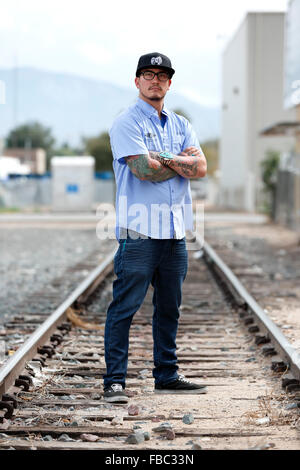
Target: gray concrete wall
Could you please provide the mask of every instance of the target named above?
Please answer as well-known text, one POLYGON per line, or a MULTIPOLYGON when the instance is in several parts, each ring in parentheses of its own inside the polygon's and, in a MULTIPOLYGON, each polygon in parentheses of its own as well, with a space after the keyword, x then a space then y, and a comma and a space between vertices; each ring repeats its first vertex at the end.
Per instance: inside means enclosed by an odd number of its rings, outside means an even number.
MULTIPOLYGON (((14 180, 2 181, 0 183, 0 207, 10 208, 8 207, 23 208, 37 206, 47 206, 51 207, 52 203, 52 182, 51 178, 37 179, 18 178, 14 180)), ((114 203, 115 185, 114 180, 108 180, 94 179, 94 198, 93 203, 102 203, 100 202, 114 203)))

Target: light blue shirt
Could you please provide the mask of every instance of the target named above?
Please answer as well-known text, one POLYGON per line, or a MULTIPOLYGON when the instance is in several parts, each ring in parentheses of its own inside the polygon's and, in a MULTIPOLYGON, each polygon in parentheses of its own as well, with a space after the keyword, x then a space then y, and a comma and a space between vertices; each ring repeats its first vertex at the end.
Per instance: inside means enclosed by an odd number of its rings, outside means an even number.
POLYGON ((177 175, 173 178, 166 181, 156 182, 141 180, 134 175, 128 166, 124 157, 135 155, 146 154, 150 151, 168 151, 177 155, 186 148, 190 146, 196 146, 201 150, 196 134, 187 119, 163 107, 162 113, 165 117, 165 125, 163 126, 155 108, 143 100, 138 98, 137 102, 129 107, 116 118, 110 130, 110 138, 113 157, 113 166, 116 182, 116 235, 119 240, 120 228, 127 228, 139 233, 158 239, 183 238, 186 230, 193 230, 192 200, 189 179, 177 175))

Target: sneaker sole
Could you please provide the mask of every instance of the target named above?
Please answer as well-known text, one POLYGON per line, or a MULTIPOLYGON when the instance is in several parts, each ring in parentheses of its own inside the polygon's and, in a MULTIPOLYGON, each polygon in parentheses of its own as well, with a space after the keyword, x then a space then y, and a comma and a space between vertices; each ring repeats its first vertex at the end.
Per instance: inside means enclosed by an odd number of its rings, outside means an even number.
POLYGON ((180 395, 193 394, 203 394, 207 393, 207 389, 205 388, 201 389, 191 390, 176 390, 160 389, 156 389, 155 388, 154 393, 159 394, 176 394, 180 395))
POLYGON ((122 403, 127 403, 129 401, 128 397, 120 397, 114 396, 116 397, 104 397, 104 401, 111 403, 117 403, 115 402, 122 403))

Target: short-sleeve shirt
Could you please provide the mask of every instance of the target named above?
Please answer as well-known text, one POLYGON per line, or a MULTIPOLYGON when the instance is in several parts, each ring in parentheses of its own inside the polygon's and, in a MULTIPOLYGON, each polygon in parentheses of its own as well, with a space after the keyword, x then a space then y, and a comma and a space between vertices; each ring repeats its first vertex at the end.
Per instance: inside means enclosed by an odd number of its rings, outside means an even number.
POLYGON ((140 98, 116 118, 110 130, 110 139, 113 156, 113 166, 116 183, 116 237, 120 239, 120 228, 129 229, 152 238, 160 239, 183 238, 186 230, 193 230, 192 200, 189 179, 178 175, 166 181, 156 182, 141 180, 132 173, 126 162, 125 157, 136 155, 147 154, 151 151, 167 151, 177 155, 187 147, 194 146, 201 150, 197 137, 191 125, 187 119, 163 107, 162 114, 164 118, 164 126, 160 119, 157 110, 140 98))

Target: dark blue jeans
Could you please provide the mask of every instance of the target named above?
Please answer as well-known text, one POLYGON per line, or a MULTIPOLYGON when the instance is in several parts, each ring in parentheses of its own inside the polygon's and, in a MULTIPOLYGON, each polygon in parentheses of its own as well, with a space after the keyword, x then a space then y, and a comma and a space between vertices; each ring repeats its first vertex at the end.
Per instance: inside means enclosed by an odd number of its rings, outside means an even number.
POLYGON ((104 376, 104 388, 113 383, 120 383, 125 388, 128 357, 129 331, 133 317, 144 301, 150 283, 154 286, 153 303, 154 310, 152 323, 154 364, 153 375, 156 383, 165 383, 178 378, 177 370, 176 341, 182 285, 186 275, 188 265, 185 238, 180 240, 164 240, 145 238, 134 239, 129 237, 119 241, 119 247, 114 259, 114 267, 117 278, 113 284, 113 300, 108 308, 105 329, 105 358, 107 370, 104 376))

